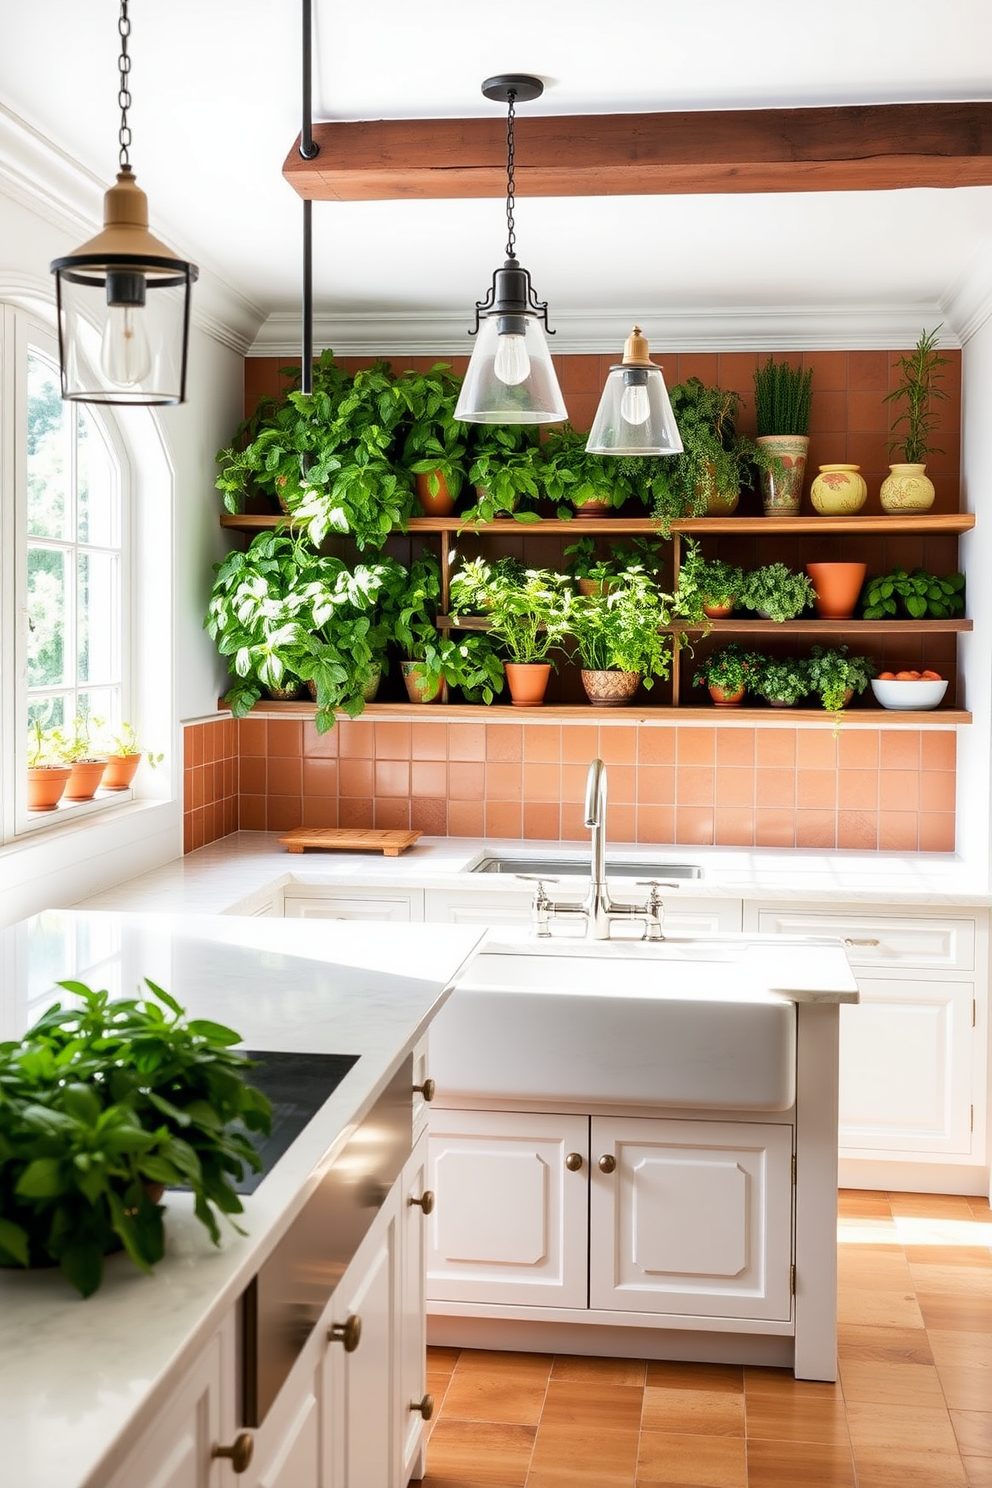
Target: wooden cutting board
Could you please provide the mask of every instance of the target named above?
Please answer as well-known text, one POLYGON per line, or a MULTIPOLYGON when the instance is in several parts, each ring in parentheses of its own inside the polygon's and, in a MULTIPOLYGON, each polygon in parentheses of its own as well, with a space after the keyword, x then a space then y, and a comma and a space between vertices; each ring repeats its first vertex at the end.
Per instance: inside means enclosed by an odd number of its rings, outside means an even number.
POLYGON ((297 828, 277 839, 292 853, 301 853, 307 848, 344 851, 378 851, 389 857, 397 857, 423 834, 418 830, 387 829, 297 828))

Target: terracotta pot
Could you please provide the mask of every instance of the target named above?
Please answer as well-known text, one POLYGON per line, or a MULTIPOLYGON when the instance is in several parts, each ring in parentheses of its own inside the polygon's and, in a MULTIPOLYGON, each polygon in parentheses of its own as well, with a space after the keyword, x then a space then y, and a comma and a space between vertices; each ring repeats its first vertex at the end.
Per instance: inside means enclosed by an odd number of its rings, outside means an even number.
POLYGON ((102 788, 110 790, 125 790, 131 786, 143 755, 138 752, 130 754, 110 756, 106 762, 101 783, 102 788))
POLYGON ((732 614, 734 610, 734 602, 729 602, 724 604, 710 603, 702 603, 703 614, 712 619, 719 619, 726 618, 732 614))
POLYGON ((764 515, 769 516, 799 515, 809 442, 808 436, 788 435, 764 435, 757 438, 755 442, 770 454, 777 457, 783 467, 780 475, 773 471, 760 471, 760 483, 764 515))
POLYGON ((506 678, 511 697, 512 706, 533 707, 542 705, 551 670, 550 662, 522 664, 506 662, 505 667, 506 678))
POLYGON ((854 614, 866 573, 866 564, 853 562, 816 562, 806 564, 806 572, 816 590, 815 607, 817 614, 823 618, 847 618, 854 614))
POLYGON ((615 670, 595 670, 581 669, 581 681, 592 706, 616 707, 628 704, 633 700, 641 681, 641 673, 615 670))
POLYGON ((425 514, 430 517, 440 517, 450 515, 455 509, 455 499, 450 493, 446 479, 441 471, 415 474, 414 479, 416 493, 425 514), (432 494, 431 487, 432 483, 437 486, 436 494, 432 494))
POLYGON ((769 698, 767 700, 770 706, 777 708, 785 708, 795 706, 795 701, 790 699, 778 698, 769 698))
POLYGON ((609 514, 612 510, 610 502, 596 499, 589 499, 580 504, 574 503, 574 514, 577 519, 603 517, 609 514))
POLYGON ((858 512, 864 505, 867 498, 867 486, 860 472, 860 467, 854 464, 837 463, 819 466, 819 473, 811 485, 810 498, 814 509, 822 515, 849 515, 858 512))
POLYGON ((72 765, 64 793, 64 799, 68 801, 84 801, 93 799, 96 790, 100 787, 107 762, 105 759, 78 761, 72 765))
POLYGON ((361 686, 361 696, 366 703, 370 703, 376 700, 381 681, 382 670, 380 665, 374 665, 370 670, 365 681, 361 686))
POLYGON ((27 808, 32 811, 46 811, 55 809, 62 797, 70 774, 70 768, 66 766, 46 766, 48 767, 29 768, 27 772, 27 808))
POLYGON ((416 703, 430 703, 438 701, 441 694, 441 683, 430 685, 424 675, 422 662, 405 660, 400 664, 409 701, 416 703))
POLYGON ((580 578, 576 581, 579 594, 586 597, 601 598, 608 594, 612 586, 610 581, 593 580, 588 578, 580 578))
POLYGON ((708 688, 712 700, 717 706, 726 707, 740 705, 745 695, 745 690, 743 686, 735 692, 730 692, 715 684, 710 684, 708 688))
POLYGON ((737 508, 739 501, 739 492, 727 493, 711 492, 707 498, 705 516, 724 516, 732 514, 737 508))
POLYGON ((898 463, 890 465, 890 474, 882 483, 880 490, 880 502, 884 512, 893 514, 926 511, 932 506, 935 498, 935 489, 932 482, 925 474, 925 464, 898 463))
POLYGON ((307 692, 307 684, 299 679, 287 679, 284 685, 280 687, 265 686, 265 694, 269 699, 277 701, 293 701, 306 696, 307 692))

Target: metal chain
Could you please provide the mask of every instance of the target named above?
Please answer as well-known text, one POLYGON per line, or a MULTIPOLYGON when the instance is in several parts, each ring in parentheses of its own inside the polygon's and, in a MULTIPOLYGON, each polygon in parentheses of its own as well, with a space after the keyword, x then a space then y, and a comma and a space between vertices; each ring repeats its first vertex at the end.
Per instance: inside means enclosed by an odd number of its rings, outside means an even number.
POLYGON ((118 26, 121 43, 121 49, 119 59, 119 91, 118 100, 121 112, 119 132, 119 163, 122 171, 130 169, 129 150, 132 140, 131 130, 128 121, 128 113, 132 100, 128 84, 131 61, 128 51, 128 40, 131 28, 128 12, 128 0, 121 0, 121 10, 118 26))
POLYGON ((514 102, 517 95, 515 89, 510 89, 507 94, 508 102, 507 137, 507 186, 506 209, 508 235, 506 249, 507 259, 515 259, 515 228, 514 213, 515 191, 514 168, 515 163, 514 122, 515 117, 514 102))

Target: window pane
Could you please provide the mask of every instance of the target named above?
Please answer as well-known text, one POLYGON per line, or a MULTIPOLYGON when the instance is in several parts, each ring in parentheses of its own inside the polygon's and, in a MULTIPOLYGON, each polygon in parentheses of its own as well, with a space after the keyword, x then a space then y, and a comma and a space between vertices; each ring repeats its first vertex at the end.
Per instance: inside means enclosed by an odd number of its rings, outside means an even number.
POLYGON ((30 701, 28 707, 28 723, 29 731, 37 723, 43 729, 64 727, 69 716, 66 709, 65 700, 62 696, 36 698, 30 701))
POLYGON ((108 547, 117 545, 117 506, 112 464, 108 450, 89 411, 79 409, 77 419, 77 502, 78 542, 108 547))
POLYGON ((68 458, 66 405, 61 402, 58 373, 54 365, 36 353, 29 353, 27 361, 27 525, 29 534, 60 539, 65 538, 68 519, 68 458))
POLYGON ((29 687, 48 687, 61 685, 70 681, 65 672, 66 658, 65 652, 66 594, 65 556, 62 551, 30 544, 27 556, 28 610, 27 667, 29 687))
POLYGON ((77 559, 77 677, 80 684, 88 682, 106 683, 117 680, 117 562, 115 554, 79 552, 77 559))

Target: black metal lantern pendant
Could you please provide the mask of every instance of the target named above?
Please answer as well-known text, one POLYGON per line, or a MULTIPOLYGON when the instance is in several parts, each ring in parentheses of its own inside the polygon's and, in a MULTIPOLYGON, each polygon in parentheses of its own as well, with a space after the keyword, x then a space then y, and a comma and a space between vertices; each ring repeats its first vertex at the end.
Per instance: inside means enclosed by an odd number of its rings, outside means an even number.
POLYGON ((126 115, 132 101, 128 84, 130 70, 128 0, 120 0, 120 170, 115 184, 105 193, 103 230, 70 254, 51 262, 57 294, 62 395, 67 401, 127 405, 172 405, 185 401, 192 283, 198 278, 197 266, 181 259, 149 232, 147 198, 137 185, 129 161, 131 134, 126 115))
POLYGON ((544 83, 527 75, 502 75, 485 80, 481 90, 486 97, 508 103, 506 212, 508 233, 505 264, 494 272, 492 284, 484 301, 476 303, 475 344, 455 411, 456 420, 492 424, 534 424, 567 420, 567 414, 545 337, 547 326, 547 303, 536 300, 528 271, 519 264, 515 254, 514 103, 540 97, 544 83))

